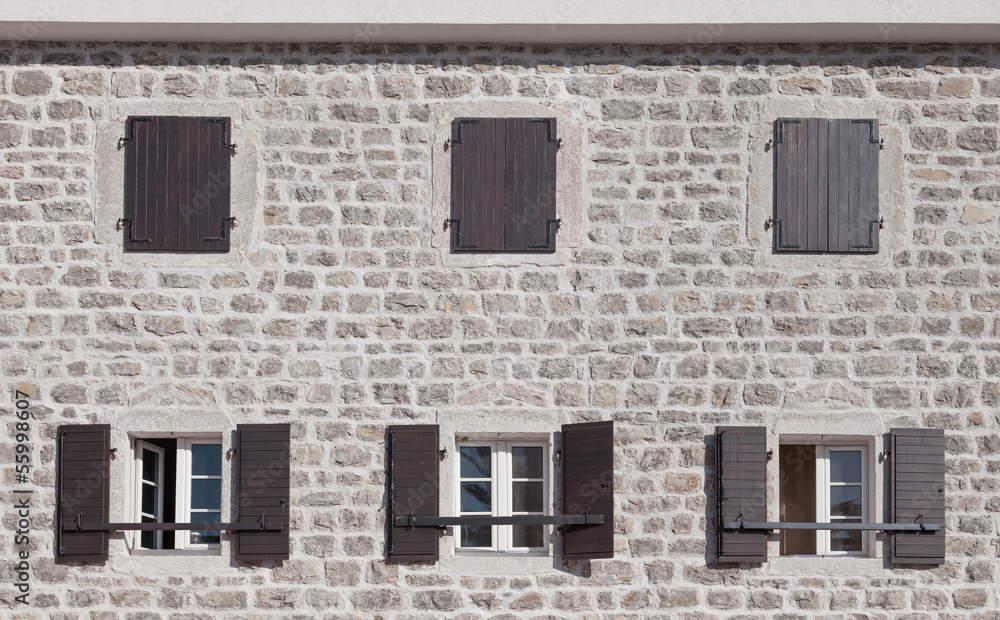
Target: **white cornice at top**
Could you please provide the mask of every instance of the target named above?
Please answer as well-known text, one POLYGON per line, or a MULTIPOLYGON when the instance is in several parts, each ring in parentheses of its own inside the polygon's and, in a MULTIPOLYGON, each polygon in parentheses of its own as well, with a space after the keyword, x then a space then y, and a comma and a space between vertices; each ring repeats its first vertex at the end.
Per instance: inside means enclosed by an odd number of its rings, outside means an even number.
POLYGON ((929 0, 690 0, 668 2, 651 0, 507 0, 498 3, 479 0, 414 1, 410 0, 171 0, 163 3, 134 0, 7 0, 0 15, 0 37, 7 40, 171 41, 258 41, 262 42, 349 41, 418 42, 662 43, 863 41, 868 42, 1000 42, 1000 0, 953 1, 929 0))

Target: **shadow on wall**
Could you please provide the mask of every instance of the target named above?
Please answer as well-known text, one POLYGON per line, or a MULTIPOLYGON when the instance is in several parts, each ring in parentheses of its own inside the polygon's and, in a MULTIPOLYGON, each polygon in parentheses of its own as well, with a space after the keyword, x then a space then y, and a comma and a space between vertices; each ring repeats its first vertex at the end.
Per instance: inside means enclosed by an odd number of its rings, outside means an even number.
MULTIPOLYGON (((504 67, 513 70, 558 64, 567 67, 606 66, 610 60, 627 68, 675 67, 688 73, 692 68, 796 66, 804 65, 796 56, 809 55, 808 62, 832 76, 849 76, 867 71, 876 77, 913 77, 916 71, 970 70, 1000 67, 1000 56, 969 46, 950 44, 919 44, 902 48, 881 43, 857 44, 755 44, 733 43, 702 45, 616 45, 610 44, 473 46, 465 44, 351 43, 120 43, 26 42, 0 44, 0 54, 8 54, 7 64, 23 68, 34 64, 84 68, 165 68, 192 69, 197 67, 250 70, 275 65, 291 70, 298 66, 355 68, 360 64, 375 64, 388 61, 422 67, 429 65, 446 69, 465 66, 481 71, 490 67, 504 67)), ((266 96, 268 91, 291 96, 305 95, 305 83, 265 73, 253 81, 229 80, 232 96, 266 96)), ((468 84, 454 77, 432 76, 425 79, 425 94, 454 98, 468 93, 475 81, 467 76, 468 84)), ((193 98, 203 84, 194 75, 173 75, 164 80, 165 94, 193 98)), ((394 82, 391 74, 379 78, 377 86, 382 97, 407 99, 407 85, 394 82)), ((334 97, 363 96, 367 93, 343 91, 339 84, 327 84, 319 93, 334 97)), ((104 94, 82 92, 73 94, 104 94)))

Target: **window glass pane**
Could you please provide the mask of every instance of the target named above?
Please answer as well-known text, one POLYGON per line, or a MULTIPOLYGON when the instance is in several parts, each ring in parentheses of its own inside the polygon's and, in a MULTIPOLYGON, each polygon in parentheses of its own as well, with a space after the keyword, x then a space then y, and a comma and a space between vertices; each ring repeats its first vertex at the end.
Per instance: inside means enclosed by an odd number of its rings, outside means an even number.
POLYGON ((221 479, 209 480, 197 479, 191 481, 191 510, 217 509, 221 509, 221 479))
POLYGON ((858 486, 848 486, 844 487, 830 487, 830 513, 831 517, 860 517, 862 509, 862 489, 858 486))
MULTIPOLYGON (((191 544, 211 544, 220 542, 220 531, 214 531, 202 530, 200 531, 192 530, 189 534, 191 544)), ((191 514, 192 522, 216 523, 220 522, 221 512, 211 512, 197 513, 191 514)))
POLYGON ((830 451, 830 482, 861 483, 862 460, 860 451, 830 451))
POLYGON ((492 547, 492 528, 489 526, 460 526, 460 546, 473 548, 478 547, 492 547))
POLYGON ((491 483, 487 482, 461 482, 461 512, 491 512, 492 508, 492 502, 491 483))
POLYGON ((141 531, 140 534, 140 548, 151 549, 155 548, 156 532, 150 531, 141 531))
POLYGON ((513 547, 542 547, 544 543, 544 537, 543 530, 544 526, 540 525, 517 525, 513 526, 513 547))
POLYGON ((156 500, 156 487, 148 484, 142 484, 141 497, 141 512, 152 515, 155 515, 157 511, 156 500))
MULTIPOLYGON (((831 530, 830 535, 830 549, 834 552, 860 552, 863 550, 862 539, 863 532, 859 530, 855 531, 837 530, 831 530)), ((848 519, 847 522, 855 522, 860 523, 860 519, 848 519)))
POLYGON ((159 456, 157 453, 147 449, 142 449, 142 479, 147 481, 156 482, 158 479, 158 470, 159 466, 158 462, 159 456))
POLYGON ((491 448, 487 446, 478 447, 466 446, 460 448, 461 460, 461 465, 460 476, 463 478, 491 478, 491 448))
POLYGON ((514 482, 512 485, 512 510, 515 512, 539 512, 543 511, 543 482, 514 482))
POLYGON ((222 466, 222 455, 221 444, 193 444, 191 447, 192 465, 192 474, 196 476, 221 476, 222 466))
POLYGON ((543 465, 542 460, 543 452, 543 448, 539 447, 514 447, 511 449, 512 467, 512 472, 513 478, 543 478, 543 465))

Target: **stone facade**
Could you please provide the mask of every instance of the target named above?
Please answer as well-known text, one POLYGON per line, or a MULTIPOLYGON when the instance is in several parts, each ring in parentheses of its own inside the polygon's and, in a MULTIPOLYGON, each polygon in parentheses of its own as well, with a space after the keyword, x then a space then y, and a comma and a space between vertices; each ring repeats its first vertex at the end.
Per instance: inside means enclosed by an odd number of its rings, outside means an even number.
MULTIPOLYGON (((1000 291, 1000 252, 996 206, 1000 190, 1000 46, 937 45, 501 46, 479 45, 110 45, 7 43, 0 46, 0 371, 4 387, 32 392, 33 571, 31 608, 18 604, 9 569, 0 587, 3 617, 105 620, 243 618, 485 618, 550 617, 712 619, 997 619, 998 514, 1000 510, 1000 291), (384 428, 391 423, 429 423, 464 411, 565 421, 616 420, 616 558, 564 565, 556 553, 546 566, 488 572, 384 564, 384 428), (55 427, 65 423, 111 423, 122 434, 141 424, 143 415, 207 411, 227 422, 292 422, 292 558, 276 566, 233 565, 228 558, 132 558, 118 539, 106 566, 57 566, 52 559, 55 427), (942 426, 947 432, 948 556, 943 567, 919 570, 894 568, 882 561, 809 560, 796 565, 712 566, 713 492, 710 437, 717 423, 837 430, 839 423, 878 434, 893 426, 942 426), (431 168, 445 138, 434 131, 451 106, 485 100, 548 107, 581 127, 580 237, 549 262, 502 255, 460 265, 433 239, 431 168), (776 111, 855 110, 877 115, 899 154, 895 227, 899 237, 874 258, 801 256, 774 263, 769 238, 748 225, 754 205, 753 167, 776 111), (217 105, 231 113, 244 144, 234 161, 255 185, 230 256, 123 256, 113 218, 102 218, 100 184, 121 174, 120 163, 97 155, 105 123, 119 127, 128 110, 203 111, 217 105)), ((13 407, 2 406, 9 433, 3 444, 5 502, 13 489, 13 407)), ((0 555, 13 558, 16 512, 3 509, 0 555)))

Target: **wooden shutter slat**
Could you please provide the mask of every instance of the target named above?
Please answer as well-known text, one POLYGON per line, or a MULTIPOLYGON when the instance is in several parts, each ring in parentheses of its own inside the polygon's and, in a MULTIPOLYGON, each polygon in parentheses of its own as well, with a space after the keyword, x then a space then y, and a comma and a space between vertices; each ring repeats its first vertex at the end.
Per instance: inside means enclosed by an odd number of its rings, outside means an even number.
MULTIPOLYGON (((945 439, 943 429, 890 429, 890 457, 891 469, 890 492, 890 517, 892 523, 914 523, 921 514, 924 523, 939 523, 943 526, 946 509, 945 498, 945 439)), ((945 529, 933 532, 891 532, 891 562, 895 564, 920 564, 939 565, 945 562, 945 529)))
POLYGON ((109 532, 62 532, 62 524, 73 524, 79 514, 86 523, 107 523, 110 519, 110 424, 98 425, 72 425, 60 426, 57 430, 58 445, 56 549, 56 560, 61 563, 70 562, 102 562, 108 560, 109 532))
POLYGON ((765 562, 767 558, 767 535, 760 532, 723 531, 723 522, 736 520, 740 515, 743 521, 767 522, 766 437, 766 427, 744 427, 718 426, 715 435, 716 465, 716 489, 719 511, 716 525, 717 557, 718 562, 765 562))
POLYGON ((562 464, 563 494, 561 510, 565 514, 585 514, 589 508, 591 515, 604 514, 604 523, 600 525, 580 525, 566 526, 563 531, 563 554, 565 558, 578 560, 608 558, 614 558, 614 424, 610 421, 562 425, 562 464))
POLYGON ((393 517, 411 515, 429 517, 439 517, 440 458, 438 425, 394 425, 387 428, 387 444, 389 468, 389 477, 388 544, 387 563, 417 562, 436 562, 439 556, 439 536, 437 528, 396 526, 393 517), (406 458, 397 460, 398 455, 406 458))
POLYGON ((267 523, 282 523, 282 531, 245 531, 233 532, 234 553, 237 561, 280 560, 289 558, 290 464, 290 424, 256 425, 240 425, 236 427, 233 485, 235 490, 234 523, 257 523, 263 511, 267 523), (260 441, 265 435, 269 440, 260 441))

